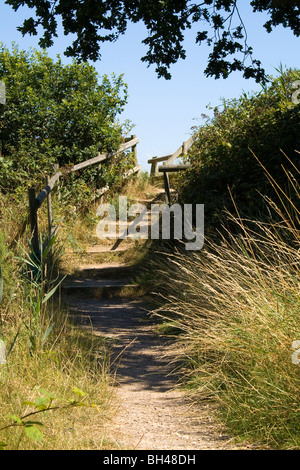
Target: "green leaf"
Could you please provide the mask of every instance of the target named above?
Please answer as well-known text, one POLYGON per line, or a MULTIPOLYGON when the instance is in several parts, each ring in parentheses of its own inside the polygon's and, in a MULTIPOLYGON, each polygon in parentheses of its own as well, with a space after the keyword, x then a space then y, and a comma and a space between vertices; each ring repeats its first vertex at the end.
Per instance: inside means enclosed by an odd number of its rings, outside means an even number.
POLYGON ((40 397, 36 398, 34 405, 37 409, 42 410, 46 410, 48 408, 50 401, 51 400, 47 397, 40 397))
POLYGON ((42 302, 43 304, 47 302, 52 296, 55 292, 59 286, 60 284, 60 283, 58 284, 53 288, 45 295, 43 300, 42 302))
POLYGON ((6 446, 7 448, 7 444, 2 441, 0 441, 0 450, 4 450, 5 448, 6 446))
POLYGON ((43 259, 46 259, 51 249, 53 249, 55 243, 58 235, 56 234, 49 240, 47 245, 43 252, 43 259))
POLYGON ((15 423, 19 424, 23 424, 23 422, 21 418, 15 415, 11 414, 7 416, 9 417, 8 418, 12 420, 15 423))
POLYGON ((35 403, 30 401, 25 401, 21 403, 23 404, 21 405, 26 406, 35 406, 35 403))
POLYGON ((42 343, 43 344, 46 340, 48 336, 49 336, 51 332, 54 327, 55 323, 52 323, 52 325, 50 325, 44 334, 41 341, 42 343))
POLYGON ((31 423, 25 425, 25 433, 27 437, 31 440, 35 442, 40 443, 42 439, 44 436, 36 424, 31 424, 31 423))
POLYGON ((78 396, 82 397, 86 396, 86 393, 84 392, 80 389, 76 387, 74 387, 73 390, 73 392, 77 394, 78 396))

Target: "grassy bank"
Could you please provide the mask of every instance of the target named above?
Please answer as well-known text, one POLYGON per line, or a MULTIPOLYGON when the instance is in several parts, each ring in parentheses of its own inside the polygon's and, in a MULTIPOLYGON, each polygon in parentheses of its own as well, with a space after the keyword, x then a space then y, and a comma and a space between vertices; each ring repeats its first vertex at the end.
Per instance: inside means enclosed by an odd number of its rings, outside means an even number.
MULTIPOLYGON (((113 412, 113 404, 109 370, 109 357, 105 341, 91 333, 84 333, 73 326, 67 309, 62 302, 59 292, 59 280, 54 277, 53 262, 60 262, 60 245, 56 239, 47 255, 47 249, 39 267, 29 255, 30 251, 25 235, 20 238, 17 245, 10 244, 16 233, 20 231, 24 215, 22 200, 13 203, 1 195, 0 228, 0 248, 1 282, 3 289, 0 306, 0 337, 6 347, 6 363, 0 364, 0 446, 7 450, 50 449, 108 449, 113 447, 113 443, 104 431, 105 425, 113 412)), ((41 214, 41 232, 43 227, 43 214, 41 214)))
POLYGON ((299 316, 300 312, 299 255, 299 205, 291 201, 299 201, 299 171, 288 178, 295 197, 282 193, 279 187, 275 186, 281 200, 281 209, 269 200, 270 223, 243 220, 236 216, 226 214, 231 223, 238 226, 240 235, 234 236, 225 231, 218 243, 206 239, 204 250, 190 254, 183 252, 161 255, 154 265, 160 270, 160 280, 157 292, 160 305, 155 313, 173 327, 184 366, 184 383, 196 400, 208 399, 217 405, 217 417, 237 439, 247 441, 264 448, 300 449, 300 420, 299 416, 300 384, 300 373, 296 343, 300 338, 299 316))
MULTIPOLYGON (((4 342, 6 350, 6 364, 0 364, 0 447, 10 450, 33 449, 93 449, 97 450, 119 448, 113 437, 105 430, 116 410, 113 387, 114 377, 110 369, 110 357, 111 341, 93 333, 92 328, 83 330, 76 326, 61 294, 60 283, 65 274, 72 274, 80 264, 87 262, 85 248, 99 242, 96 236, 96 226, 99 220, 95 213, 99 202, 95 201, 77 208, 71 200, 64 200, 53 191, 52 202, 54 225, 59 227, 58 236, 44 247, 41 263, 37 263, 33 257, 29 242, 30 232, 29 226, 22 232, 28 205, 26 193, 24 199, 20 195, 10 197, 0 194, 0 261, 3 290, 0 306, 0 339, 4 342)), ((151 198, 156 192, 146 173, 129 180, 118 188, 121 194, 126 194, 130 205, 140 198, 151 198)), ((47 207, 45 203, 39 211, 39 231, 45 244, 48 234, 47 207)), ((129 252, 130 262, 138 263, 146 250, 134 246, 129 252)), ((105 201, 117 204, 117 196, 108 192, 105 201)), ((106 255, 105 262, 109 261, 106 255)))

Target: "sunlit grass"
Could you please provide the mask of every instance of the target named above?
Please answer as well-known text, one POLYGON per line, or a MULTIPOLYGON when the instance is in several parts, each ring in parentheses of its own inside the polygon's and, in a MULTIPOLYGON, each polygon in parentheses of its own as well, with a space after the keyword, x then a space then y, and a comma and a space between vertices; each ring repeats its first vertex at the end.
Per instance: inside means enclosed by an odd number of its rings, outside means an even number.
POLYGON ((299 267, 300 263, 299 206, 299 186, 294 175, 287 175, 296 195, 293 199, 279 188, 269 175, 270 180, 280 196, 281 204, 269 203, 274 215, 274 222, 267 223, 242 220, 237 216, 227 215, 240 229, 240 235, 232 235, 226 231, 219 243, 206 240, 205 248, 188 256, 186 252, 162 255, 156 265, 160 271, 160 282, 157 291, 162 305, 154 312, 167 322, 171 322, 182 332, 177 336, 179 355, 185 360, 185 384, 197 400, 209 399, 218 404, 218 416, 234 436, 262 446, 292 449, 300 449, 300 420, 299 416, 300 388, 300 366, 292 362, 292 343, 300 339, 300 286, 299 267))
MULTIPOLYGON (((0 337, 6 345, 6 364, 0 364, 0 448, 4 443, 7 450, 51 449, 111 449, 115 444, 106 430, 106 425, 114 414, 114 408, 111 378, 109 370, 109 348, 104 339, 94 334, 92 330, 84 332, 74 325, 57 289, 52 295, 47 295, 59 281, 52 264, 45 260, 39 276, 38 266, 29 265, 38 274, 34 278, 28 270, 30 248, 24 234, 11 249, 11 241, 20 228, 24 215, 21 205, 9 205, 7 199, 1 196, 0 231, 0 262, 2 269, 3 294, 0 306, 0 337), (53 400, 49 409, 39 410, 36 406, 43 398, 43 391, 51 395, 53 400), (36 430, 29 438, 25 424, 32 419, 38 423, 32 428, 36 430), (77 389, 82 393, 82 406, 77 406, 78 398, 77 389)), ((60 260, 60 250, 54 245, 51 252, 52 262, 60 260)), ((43 228, 43 213, 40 217, 40 227, 43 228)))

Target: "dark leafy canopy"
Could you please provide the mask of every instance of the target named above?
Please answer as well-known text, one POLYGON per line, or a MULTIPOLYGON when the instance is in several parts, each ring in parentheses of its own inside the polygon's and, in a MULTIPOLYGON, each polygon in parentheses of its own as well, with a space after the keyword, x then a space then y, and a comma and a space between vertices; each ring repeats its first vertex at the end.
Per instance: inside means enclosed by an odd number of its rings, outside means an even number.
MULTIPOLYGON (((252 48, 248 45, 246 27, 239 11, 239 0, 205 0, 200 3, 195 3, 188 0, 61 0, 6 0, 6 3, 11 5, 15 11, 21 6, 25 5, 35 10, 35 16, 27 19, 19 29, 24 34, 37 35, 41 26, 44 33, 39 46, 46 48, 53 44, 53 38, 57 36, 58 19, 62 21, 64 34, 74 33, 76 38, 71 46, 67 48, 66 55, 94 61, 101 57, 100 52, 101 43, 115 40, 126 31, 128 20, 135 23, 142 21, 146 26, 150 35, 142 42, 148 46, 148 53, 141 59, 149 65, 154 64, 159 77, 171 78, 169 71, 170 65, 187 56, 183 47, 184 31, 190 28, 194 22, 202 26, 196 36, 196 42, 200 44, 204 41, 212 48, 205 71, 206 76, 227 78, 232 71, 242 71, 245 78, 254 78, 257 82, 266 80, 260 61, 252 57, 252 48)), ((251 0, 250 4, 255 12, 267 12, 269 19, 264 26, 268 32, 279 25, 290 28, 296 36, 300 36, 300 0, 251 0)))

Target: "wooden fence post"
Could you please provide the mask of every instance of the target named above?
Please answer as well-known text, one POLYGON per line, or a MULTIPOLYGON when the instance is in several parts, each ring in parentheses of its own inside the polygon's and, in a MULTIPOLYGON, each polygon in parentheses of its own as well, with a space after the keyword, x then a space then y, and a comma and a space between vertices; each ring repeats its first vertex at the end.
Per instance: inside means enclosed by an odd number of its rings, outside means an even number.
POLYGON ((171 200, 171 195, 170 190, 169 177, 167 172, 165 170, 164 175, 164 182, 166 196, 167 202, 170 206, 171 200))
POLYGON ((38 227, 37 206, 35 192, 34 188, 30 188, 28 191, 29 199, 30 218, 31 230, 31 238, 32 248, 35 256, 39 257, 39 246, 38 227))
POLYGON ((158 174, 157 167, 158 162, 153 161, 158 157, 153 157, 151 165, 151 173, 150 171, 151 176, 156 176, 158 174))
POLYGON ((6 347, 4 341, 0 339, 0 365, 2 365, 7 363, 6 356, 6 347))
MULTIPOLYGON (((137 144, 136 144, 132 147, 132 151, 134 155, 134 163, 136 167, 138 163, 137 156, 137 144)), ((131 139, 135 139, 137 137, 136 135, 132 135, 131 138, 131 139)))
MULTIPOLYGON (((51 197, 51 193, 49 190, 49 193, 47 195, 47 207, 48 221, 49 239, 50 240, 52 236, 52 204, 51 197)), ((46 186, 48 186, 49 178, 50 177, 46 176, 46 186)))
POLYGON ((183 145, 183 153, 182 151, 183 157, 183 162, 186 163, 187 159, 188 151, 188 147, 187 142, 184 142, 183 145))

